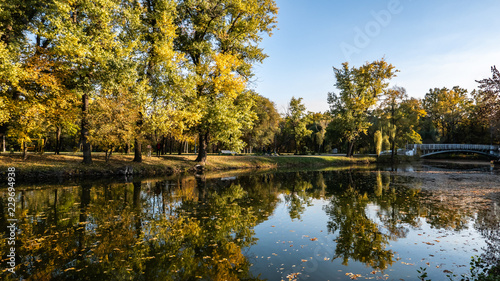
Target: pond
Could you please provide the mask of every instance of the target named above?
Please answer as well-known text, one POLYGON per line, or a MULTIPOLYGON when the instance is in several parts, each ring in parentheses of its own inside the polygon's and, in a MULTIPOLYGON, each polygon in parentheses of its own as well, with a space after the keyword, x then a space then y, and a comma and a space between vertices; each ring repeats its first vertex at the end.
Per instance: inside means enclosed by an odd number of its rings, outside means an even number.
MULTIPOLYGON (((383 167, 370 166, 334 168, 318 171, 296 171, 234 172, 153 179, 120 179, 113 181, 86 181, 57 184, 29 184, 16 186, 16 275, 3 271, 6 279, 57 280, 349 280, 353 279, 416 280, 423 267, 432 280, 444 280, 448 274, 460 275, 469 272, 470 256, 479 256, 486 260, 499 258, 500 211, 498 207, 500 190, 500 171, 488 165, 448 165, 444 163, 424 163, 413 166, 383 167)), ((0 227, 8 237, 7 192, 1 189, 0 227)), ((2 242, 2 253, 7 253, 10 246, 2 242)), ((3 255, 2 266, 7 269, 7 258, 3 255)))

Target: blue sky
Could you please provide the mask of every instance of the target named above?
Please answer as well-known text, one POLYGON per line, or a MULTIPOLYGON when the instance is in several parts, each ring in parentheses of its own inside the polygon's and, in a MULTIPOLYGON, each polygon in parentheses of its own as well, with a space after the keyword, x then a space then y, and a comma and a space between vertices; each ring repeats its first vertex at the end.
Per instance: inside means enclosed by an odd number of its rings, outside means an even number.
POLYGON ((348 61, 351 66, 358 66, 384 57, 400 71, 391 81, 391 86, 396 85, 405 87, 410 96, 422 98, 430 88, 460 86, 470 91, 476 88, 476 80, 491 76, 490 67, 494 65, 500 66, 500 0, 471 1, 381 0, 342 1, 330 0, 276 0, 279 9, 278 22, 278 30, 273 31, 273 37, 265 38, 260 44, 269 56, 264 62, 253 67, 256 75, 252 84, 257 92, 275 102, 280 113, 286 107, 292 96, 301 97, 308 110, 316 112, 328 110, 327 92, 337 92, 332 67, 340 67, 343 62, 348 61))

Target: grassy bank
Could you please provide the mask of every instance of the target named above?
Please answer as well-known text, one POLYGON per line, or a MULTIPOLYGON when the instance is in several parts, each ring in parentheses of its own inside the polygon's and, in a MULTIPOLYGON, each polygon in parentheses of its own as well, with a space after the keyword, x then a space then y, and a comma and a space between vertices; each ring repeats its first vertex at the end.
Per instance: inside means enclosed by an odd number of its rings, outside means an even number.
MULTIPOLYGON (((125 155, 119 154, 113 155, 107 164, 103 153, 93 153, 93 164, 89 165, 81 164, 82 156, 78 154, 69 154, 55 155, 47 153, 43 155, 31 154, 25 162, 19 154, 0 154, 0 173, 5 174, 8 167, 15 167, 17 176, 21 178, 46 178, 50 177, 67 178, 87 176, 104 177, 118 176, 128 173, 135 175, 151 176, 156 175, 167 175, 177 173, 192 172, 196 171, 195 155, 170 155, 158 157, 143 157, 143 163, 132 163, 133 155, 125 155)), ((276 157, 266 156, 230 156, 208 155, 208 161, 202 170, 209 171, 241 169, 282 168, 286 167, 313 168, 357 164, 367 164, 375 161, 375 157, 366 157, 362 156, 350 158, 339 156, 324 156, 320 155, 308 156, 280 156, 276 157)))

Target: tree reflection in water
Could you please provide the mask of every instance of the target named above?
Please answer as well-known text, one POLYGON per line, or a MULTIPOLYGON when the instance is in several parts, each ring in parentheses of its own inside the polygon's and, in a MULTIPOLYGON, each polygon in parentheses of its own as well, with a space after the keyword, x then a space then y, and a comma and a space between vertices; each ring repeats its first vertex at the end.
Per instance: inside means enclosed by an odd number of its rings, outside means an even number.
POLYGON ((331 175, 327 181, 328 190, 332 196, 328 205, 323 208, 330 218, 327 224, 329 232, 335 234, 336 249, 334 259, 341 258, 344 265, 348 265, 349 260, 359 261, 375 269, 383 270, 394 263, 394 253, 387 249, 390 241, 406 237, 410 230, 418 228, 424 220, 432 227, 459 231, 467 227, 467 223, 472 217, 473 213, 455 207, 442 200, 434 199, 431 193, 425 193, 420 191, 418 182, 412 182, 408 178, 395 177, 389 173, 349 171, 331 175))
MULTIPOLYGON (((461 230, 467 228, 471 218, 477 218, 474 227, 488 240, 489 246, 482 257, 494 263, 499 259, 499 208, 485 208, 477 214, 476 210, 459 208, 441 197, 419 190, 420 182, 388 172, 352 170, 336 171, 253 174, 229 180, 211 179, 203 175, 192 177, 178 177, 165 180, 147 180, 130 183, 84 183, 80 186, 48 187, 40 190, 21 189, 19 193, 18 217, 20 230, 16 242, 18 256, 17 279, 50 280, 261 280, 252 274, 247 249, 256 243, 254 227, 267 220, 279 204, 285 204, 290 220, 304 220, 304 212, 318 198, 328 203, 322 208, 329 218, 325 223, 334 240, 335 254, 331 258, 340 259, 345 266, 351 261, 361 262, 374 269, 384 270, 395 263, 394 253, 389 247, 390 242, 406 237, 410 231, 417 229, 425 222, 432 227, 440 229, 461 230)), ((0 227, 6 230, 6 214, 2 213, 0 227)), ((7 252, 7 243, 1 243, 2 252, 7 252)), ((5 209, 6 201, 4 196, 0 203, 5 209)))
POLYGON ((28 200, 28 206, 32 206, 22 213, 18 249, 22 260, 18 261, 17 274, 18 279, 48 280, 200 280, 260 280, 250 274, 250 263, 241 250, 255 242, 253 229, 259 217, 253 210, 261 203, 256 200, 249 200, 247 192, 239 185, 214 182, 207 183, 203 180, 179 179, 173 181, 145 182, 135 182, 131 184, 113 184, 95 185, 83 184, 78 188, 72 188, 70 194, 78 190, 79 196, 60 196, 55 189, 34 193, 28 200), (37 205, 40 200, 51 201, 50 208, 45 210, 37 205))

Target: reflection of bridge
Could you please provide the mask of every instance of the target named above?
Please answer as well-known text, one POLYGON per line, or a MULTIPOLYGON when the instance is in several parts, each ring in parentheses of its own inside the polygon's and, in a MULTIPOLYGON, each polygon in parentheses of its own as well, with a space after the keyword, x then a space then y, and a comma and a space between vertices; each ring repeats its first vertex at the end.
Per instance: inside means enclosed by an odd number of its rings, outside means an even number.
POLYGON ((420 157, 424 157, 436 154, 445 153, 473 153, 480 154, 496 158, 500 158, 500 146, 496 145, 489 145, 467 144, 409 144, 406 148, 420 154, 420 157))

